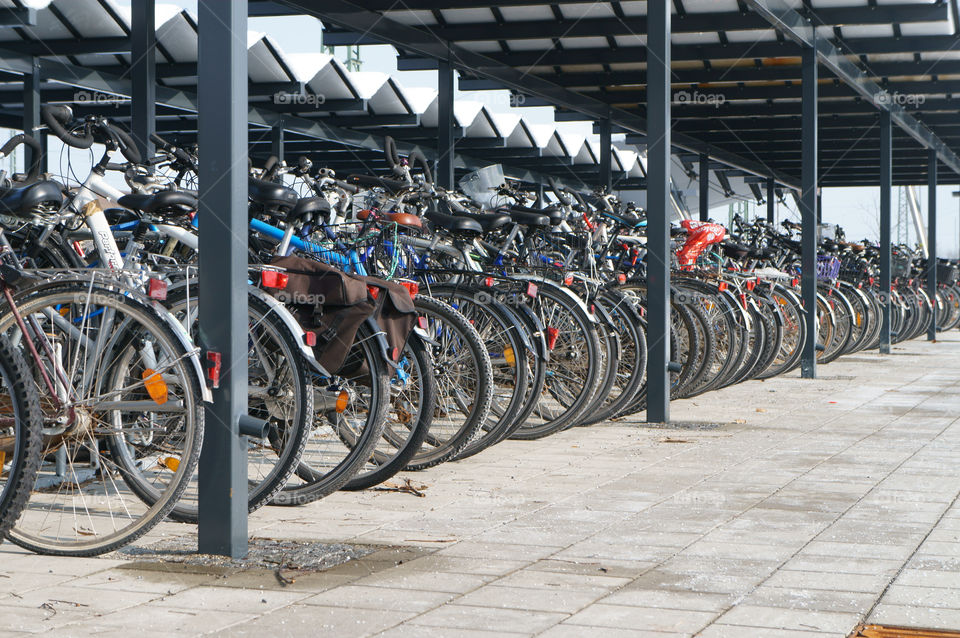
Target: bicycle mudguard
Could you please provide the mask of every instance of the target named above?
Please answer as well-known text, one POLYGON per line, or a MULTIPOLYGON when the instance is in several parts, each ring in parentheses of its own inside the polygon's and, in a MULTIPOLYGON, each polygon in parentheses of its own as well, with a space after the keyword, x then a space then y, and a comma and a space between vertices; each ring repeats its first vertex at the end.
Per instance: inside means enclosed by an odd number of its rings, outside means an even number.
POLYGON ((538 288, 548 288, 559 293, 567 298, 581 308, 587 315, 592 324, 598 323, 598 319, 583 299, 567 287, 558 285, 555 281, 537 275, 522 273, 510 273, 510 279, 530 282, 534 282, 538 288))
POLYGON ((296 338, 301 354, 313 371, 322 376, 328 377, 332 376, 317 360, 311 347, 307 345, 303 337, 305 331, 296 318, 284 304, 263 290, 254 286, 248 286, 249 293, 265 303, 276 316, 282 321, 284 325, 296 338))
MULTIPOLYGON (((372 337, 376 342, 381 355, 386 363, 392 368, 397 369, 399 365, 389 355, 390 348, 386 333, 380 327, 373 316, 369 316, 363 322, 371 329, 372 337)), ((419 333, 417 333, 419 338, 419 333)))
POLYGON ((159 307, 164 312, 155 312, 157 316, 170 328, 185 352, 190 353, 188 358, 199 380, 202 400, 207 403, 213 403, 212 391, 205 382, 207 377, 199 356, 200 348, 195 344, 187 331, 177 319, 159 303, 140 292, 132 289, 113 279, 97 275, 91 270, 89 278, 79 275, 47 280, 40 284, 18 292, 15 296, 31 295, 67 283, 76 283, 78 294, 84 294, 91 289, 91 283, 96 287, 107 289, 153 311, 159 307))

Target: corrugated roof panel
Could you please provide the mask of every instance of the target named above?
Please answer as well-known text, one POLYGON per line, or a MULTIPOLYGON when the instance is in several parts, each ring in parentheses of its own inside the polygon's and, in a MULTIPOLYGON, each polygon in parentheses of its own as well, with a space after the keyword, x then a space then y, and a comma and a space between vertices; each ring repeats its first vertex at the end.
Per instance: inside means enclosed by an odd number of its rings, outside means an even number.
POLYGON ((316 95, 322 95, 325 100, 342 99, 350 99, 354 97, 352 87, 349 82, 348 73, 342 63, 334 58, 328 58, 326 62, 313 77, 307 81, 307 92, 316 95))
POLYGON ((881 24, 879 25, 846 25, 841 28, 841 36, 845 39, 850 38, 850 47, 856 48, 856 39, 866 37, 894 37, 893 26, 888 24, 881 24))
POLYGON ((591 3, 561 4, 560 9, 563 16, 568 19, 582 19, 587 18, 591 19, 602 18, 617 17, 610 3, 596 2, 591 3))
POLYGON ((777 38, 776 33, 773 29, 763 30, 733 30, 725 31, 727 37, 730 42, 754 42, 775 41, 777 38))
POLYGON ((739 11, 737 0, 683 0, 683 6, 687 13, 735 12, 739 11))
POLYGON ((720 42, 719 35, 714 32, 708 32, 706 33, 676 33, 672 34, 671 40, 673 44, 688 45, 697 45, 714 44, 720 42))
MULTIPOLYGON (((437 21, 432 12, 427 10, 404 10, 402 11, 390 11, 384 12, 385 16, 394 21, 403 24, 415 26, 436 25, 437 21)), ((397 4, 398 8, 403 4, 397 4)))
POLYGON ((623 47, 641 47, 646 45, 646 34, 628 34, 624 35, 618 35, 613 37, 618 46, 623 47))
POLYGON ((904 36, 929 35, 949 35, 953 34, 952 23, 945 21, 940 21, 936 22, 926 22, 906 23, 900 26, 904 36))
POLYGON ((442 9, 441 13, 448 24, 489 23, 496 24, 492 13, 489 8, 471 8, 467 9, 442 9))
POLYGON ((251 82, 260 83, 292 81, 296 78, 289 77, 283 66, 285 60, 277 56, 273 50, 279 51, 276 43, 268 36, 264 36, 256 41, 253 45, 248 48, 248 75, 251 82))
POLYGON ((544 5, 542 6, 530 6, 518 7, 504 6, 500 7, 500 12, 507 21, 553 20, 554 16, 553 12, 549 6, 544 5))
POLYGON ((605 37, 576 37, 574 38, 561 38, 561 44, 564 49, 604 48, 609 45, 605 37))
POLYGON ((461 44, 459 45, 468 50, 481 53, 488 52, 499 52, 503 50, 498 41, 484 41, 472 41, 459 43, 461 44))
POLYGON ((528 40, 511 40, 509 43, 511 50, 522 51, 545 51, 555 48, 551 39, 530 39, 528 40))
POLYGON ((197 62, 198 50, 198 39, 196 31, 185 12, 180 12, 156 28, 157 43, 169 52, 174 62, 197 62))

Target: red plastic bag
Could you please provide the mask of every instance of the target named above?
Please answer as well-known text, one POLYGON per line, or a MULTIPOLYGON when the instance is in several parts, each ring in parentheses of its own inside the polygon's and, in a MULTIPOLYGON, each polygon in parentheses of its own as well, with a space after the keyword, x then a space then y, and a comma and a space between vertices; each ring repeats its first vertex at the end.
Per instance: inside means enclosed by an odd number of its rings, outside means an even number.
POLYGON ((718 243, 724 239, 726 230, 724 226, 714 223, 689 220, 683 220, 680 225, 687 230, 687 238, 685 244, 677 252, 680 268, 684 270, 692 270, 698 257, 711 245, 718 243))

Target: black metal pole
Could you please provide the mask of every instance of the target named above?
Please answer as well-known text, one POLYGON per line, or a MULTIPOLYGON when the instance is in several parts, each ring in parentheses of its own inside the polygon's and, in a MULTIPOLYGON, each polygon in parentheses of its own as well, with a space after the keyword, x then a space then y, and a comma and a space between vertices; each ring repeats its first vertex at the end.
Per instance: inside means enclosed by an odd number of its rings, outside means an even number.
POLYGON ((888 111, 882 109, 880 121, 880 285, 881 300, 883 309, 879 349, 881 354, 891 354, 891 302, 890 297, 892 281, 891 267, 892 165, 892 118, 888 111))
MULTIPOLYGON (((23 87, 24 91, 23 100, 24 111, 23 116, 23 127, 24 133, 36 138, 42 125, 40 114, 40 110, 42 102, 41 85, 40 58, 33 57, 31 66, 32 72, 23 76, 23 87)), ((41 172, 47 172, 46 136, 45 132, 40 134, 39 140, 44 151, 41 166, 41 172)), ((33 150, 25 145, 24 167, 27 171, 33 162, 33 150)))
POLYGON ((608 193, 612 192, 613 183, 612 176, 612 125, 610 119, 604 119, 599 121, 600 134, 599 182, 598 186, 608 193))
POLYGON ((938 159, 936 150, 930 148, 928 160, 929 165, 928 170, 928 248, 929 256, 927 262, 927 293, 930 299, 933 311, 927 334, 928 341, 935 341, 937 336, 937 290, 938 286, 937 277, 937 195, 938 173, 938 159))
POLYGON ((131 117, 131 134, 144 160, 154 155, 154 147, 149 135, 156 132, 156 51, 155 0, 139 0, 131 4, 131 60, 130 71, 132 84, 131 117))
POLYGON ((670 380, 667 367, 670 360, 670 298, 669 293, 670 277, 669 228, 670 211, 669 186, 671 159, 671 52, 670 48, 671 18, 669 3, 663 0, 647 3, 647 123, 648 151, 647 200, 648 218, 647 237, 648 321, 647 422, 667 422, 669 418, 670 380))
POLYGON ((438 138, 437 155, 438 159, 436 181, 439 186, 448 189, 452 189, 454 185, 454 155, 455 151, 454 130, 454 69, 449 60, 443 59, 438 61, 438 138))
POLYGON ((767 190, 766 194, 767 200, 767 219, 768 223, 773 224, 775 223, 775 206, 776 202, 775 197, 775 180, 772 176, 767 179, 767 190))
POLYGON ((247 113, 248 106, 247 65, 247 0, 198 0, 199 59, 198 74, 198 140, 202 151, 199 159, 200 271, 199 338, 204 353, 220 353, 222 360, 220 387, 213 390, 213 403, 206 406, 204 440, 199 471, 199 551, 203 553, 241 557, 247 554, 247 453, 245 439, 239 435, 239 418, 247 411, 247 191, 247 113))
MULTIPOLYGON (((271 131, 271 155, 277 157, 278 161, 283 161, 285 156, 285 132, 282 124, 272 126, 271 131)), ((277 179, 282 182, 282 177, 277 179)))
POLYGON ((706 222, 709 218, 709 176, 710 172, 709 165, 709 155, 705 153, 701 153, 699 157, 699 220, 706 222))
POLYGON ((818 133, 817 129, 818 109, 818 63, 815 49, 811 47, 802 49, 802 165, 800 206, 802 229, 802 300, 805 313, 806 335, 801 358, 801 377, 806 378, 816 378, 817 313, 816 297, 817 291, 817 246, 818 196, 817 189, 818 167, 818 133))

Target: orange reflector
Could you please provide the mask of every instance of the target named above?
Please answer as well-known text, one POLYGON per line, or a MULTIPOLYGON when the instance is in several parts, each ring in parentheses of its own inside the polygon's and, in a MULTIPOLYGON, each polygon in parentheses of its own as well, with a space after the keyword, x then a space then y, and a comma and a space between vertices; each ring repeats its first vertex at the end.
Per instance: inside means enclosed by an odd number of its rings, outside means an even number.
POLYGON ((627 278, 626 274, 622 273, 618 273, 617 278, 618 282, 622 284, 626 282, 627 278))
POLYGON ((180 460, 175 457, 166 457, 161 460, 161 464, 168 469, 174 472, 178 471, 180 460))
POLYGON ((152 369, 146 368, 142 374, 144 385, 149 395, 157 404, 162 405, 168 401, 168 390, 167 385, 160 374, 152 369))
POLYGON ((504 357, 506 362, 508 366, 514 367, 516 363, 516 359, 515 354, 511 346, 504 349, 504 357))
POLYGON ((574 279, 572 275, 568 275, 564 278, 563 282, 565 286, 569 286, 573 283, 574 279))
POLYGON ((6 454, 4 451, 0 451, 0 470, 3 470, 2 469, 5 464, 5 458, 6 454))
POLYGON ((718 290, 721 292, 726 291, 728 287, 728 283, 726 282, 720 282, 718 285, 718 290))
POLYGON ((337 413, 341 413, 345 411, 348 406, 349 402, 349 393, 345 390, 341 390, 337 398, 335 408, 337 413))

